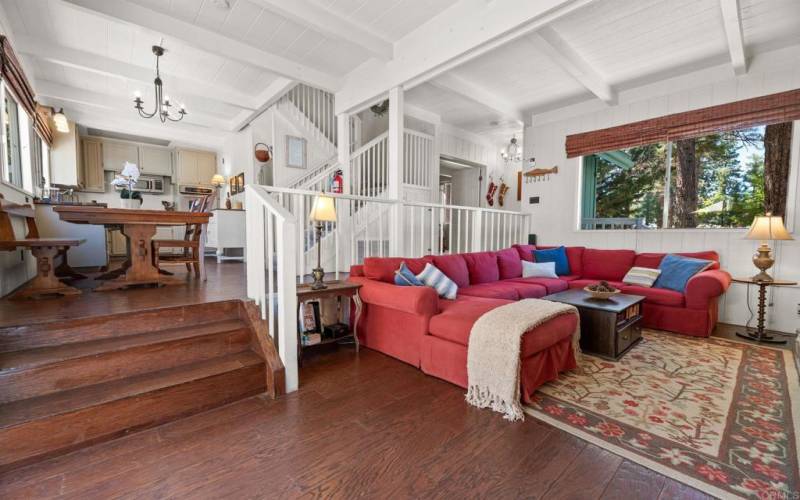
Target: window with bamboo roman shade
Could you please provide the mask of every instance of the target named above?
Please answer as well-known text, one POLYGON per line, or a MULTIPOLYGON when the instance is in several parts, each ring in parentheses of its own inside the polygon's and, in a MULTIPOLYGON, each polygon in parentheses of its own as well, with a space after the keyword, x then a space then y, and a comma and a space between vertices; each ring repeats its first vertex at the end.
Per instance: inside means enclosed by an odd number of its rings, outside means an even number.
POLYGON ((800 89, 700 109, 632 123, 614 127, 566 136, 566 152, 568 158, 656 143, 698 137, 717 132, 723 132, 756 126, 777 124, 800 119, 800 89))

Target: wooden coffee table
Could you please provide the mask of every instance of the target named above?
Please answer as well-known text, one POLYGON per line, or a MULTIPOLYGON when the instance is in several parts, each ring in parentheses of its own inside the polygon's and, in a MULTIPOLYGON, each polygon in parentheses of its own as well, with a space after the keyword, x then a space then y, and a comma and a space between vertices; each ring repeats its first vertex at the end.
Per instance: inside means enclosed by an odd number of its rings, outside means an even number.
POLYGON ((581 337, 580 342, 582 351, 588 354, 595 355, 605 359, 618 360, 629 350, 641 340, 641 325, 642 319, 641 304, 646 297, 637 295, 618 294, 607 300, 592 299, 586 291, 579 289, 573 289, 543 297, 543 299, 573 305, 578 309, 580 316, 581 337))

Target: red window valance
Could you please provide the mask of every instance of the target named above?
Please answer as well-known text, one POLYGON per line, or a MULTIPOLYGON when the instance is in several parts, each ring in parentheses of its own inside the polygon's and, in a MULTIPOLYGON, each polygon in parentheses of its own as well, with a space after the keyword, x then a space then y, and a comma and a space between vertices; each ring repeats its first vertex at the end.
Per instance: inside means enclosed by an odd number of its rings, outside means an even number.
POLYGON ((754 126, 775 124, 800 119, 800 89, 684 112, 599 130, 570 135, 566 139, 566 152, 568 158, 665 141, 671 141, 754 126))

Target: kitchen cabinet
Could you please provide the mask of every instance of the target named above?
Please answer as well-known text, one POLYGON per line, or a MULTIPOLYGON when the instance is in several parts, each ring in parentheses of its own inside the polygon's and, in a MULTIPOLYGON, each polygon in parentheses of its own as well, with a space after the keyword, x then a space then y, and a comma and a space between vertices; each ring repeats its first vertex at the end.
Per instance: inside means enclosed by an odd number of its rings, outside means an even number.
POLYGON ((216 154, 210 152, 189 150, 182 149, 177 151, 176 176, 177 184, 200 185, 210 185, 212 178, 216 172, 216 154))
POLYGON ((135 144, 111 141, 103 141, 103 166, 104 170, 111 170, 115 172, 121 172, 126 162, 134 163, 139 166, 139 147, 135 144))
POLYGON ((81 176, 81 191, 88 192, 103 193, 105 190, 105 182, 103 166, 103 145, 101 141, 90 138, 83 138, 81 141, 81 176))
POLYGON ((77 185, 82 182, 82 170, 80 167, 80 140, 75 122, 68 122, 69 126, 69 132, 65 133, 55 133, 53 139, 53 144, 50 150, 51 184, 59 184, 72 186, 77 185))
POLYGON ((169 149, 146 146, 141 146, 139 153, 140 163, 139 167, 142 174, 154 176, 172 176, 172 153, 169 149))

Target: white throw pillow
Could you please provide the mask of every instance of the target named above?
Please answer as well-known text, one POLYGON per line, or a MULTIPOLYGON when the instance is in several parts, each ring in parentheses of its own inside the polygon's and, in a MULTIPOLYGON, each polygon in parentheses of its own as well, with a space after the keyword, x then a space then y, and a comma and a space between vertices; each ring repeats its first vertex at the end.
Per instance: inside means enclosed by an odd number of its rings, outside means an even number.
POLYGON ((555 262, 544 262, 540 263, 524 261, 523 259, 522 264, 522 277, 529 277, 558 278, 555 271, 555 262))
POLYGON ((628 272, 623 279, 624 284, 636 285, 644 287, 651 288, 661 273, 661 269, 656 269, 640 267, 632 267, 628 272))

